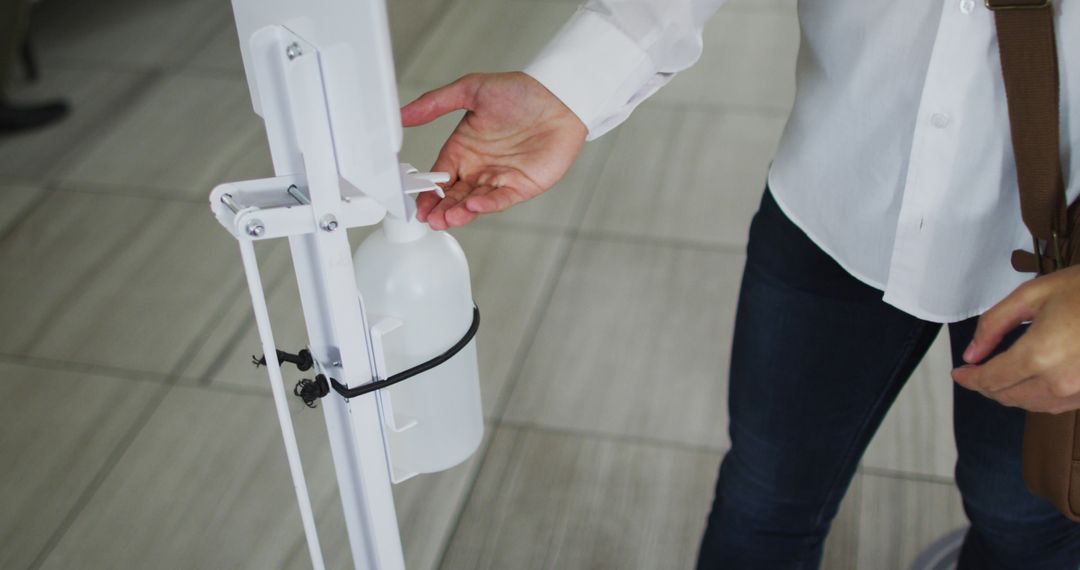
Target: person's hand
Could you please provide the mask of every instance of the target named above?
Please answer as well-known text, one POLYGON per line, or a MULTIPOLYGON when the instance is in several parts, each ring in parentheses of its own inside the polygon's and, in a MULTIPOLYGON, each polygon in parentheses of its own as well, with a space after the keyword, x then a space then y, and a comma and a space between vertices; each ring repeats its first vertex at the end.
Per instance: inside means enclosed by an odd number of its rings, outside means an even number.
POLYGON ((1058 413, 1080 409, 1080 265, 1034 279, 1024 284, 980 317, 973 340, 963 355, 966 365, 953 370, 953 379, 964 387, 977 391, 1005 405, 1040 412, 1058 413), (1029 328, 1009 349, 983 363, 1007 333, 1026 321, 1031 321, 1029 328))
POLYGON ((407 127, 425 124, 447 113, 461 109, 468 111, 442 148, 432 170, 449 172, 451 177, 445 188, 446 197, 441 199, 433 192, 422 193, 417 200, 417 218, 437 230, 468 224, 479 215, 499 211, 536 196, 554 186, 570 167, 585 141, 587 129, 574 113, 540 83, 523 72, 467 75, 448 85, 424 94, 401 109, 403 125, 407 127))

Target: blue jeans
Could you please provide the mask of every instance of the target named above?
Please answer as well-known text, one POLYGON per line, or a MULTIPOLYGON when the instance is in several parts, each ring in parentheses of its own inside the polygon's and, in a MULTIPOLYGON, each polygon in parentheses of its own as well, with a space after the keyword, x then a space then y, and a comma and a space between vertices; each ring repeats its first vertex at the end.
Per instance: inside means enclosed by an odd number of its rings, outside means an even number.
MULTIPOLYGON (((892 402, 939 332, 941 325, 915 318, 883 302, 881 292, 851 277, 784 215, 767 191, 752 224, 737 313, 730 374, 730 433, 732 446, 721 465, 714 502, 699 552, 698 569, 816 568, 820 562, 824 539, 866 446, 892 402)), ((1080 563, 1080 527, 1025 490, 1021 475, 1022 410, 1006 407, 954 384, 954 433, 959 456, 955 475, 971 525, 961 554, 960 569, 1024 568, 1077 568, 1080 563)), ((948 325, 954 364, 974 333, 976 318, 948 325)), ((1022 332, 1016 330, 1006 345, 1022 332)))

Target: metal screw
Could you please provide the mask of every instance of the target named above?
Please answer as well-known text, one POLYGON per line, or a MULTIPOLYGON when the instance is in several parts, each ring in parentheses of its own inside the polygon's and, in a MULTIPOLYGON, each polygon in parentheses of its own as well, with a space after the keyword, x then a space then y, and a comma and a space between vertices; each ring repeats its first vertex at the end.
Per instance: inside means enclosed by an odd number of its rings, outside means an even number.
POLYGON ((286 53, 289 60, 292 60, 302 55, 303 54, 302 50, 300 46, 297 42, 293 42, 287 46, 286 53))
POLYGON ((287 193, 302 205, 310 205, 310 200, 300 191, 296 185, 290 185, 287 189, 287 193))
POLYGON ((324 231, 331 232, 337 229, 338 225, 338 222, 334 216, 330 214, 328 214, 322 218, 320 222, 320 226, 324 231))
POLYGON ((234 214, 237 214, 242 207, 236 202, 231 194, 225 193, 220 198, 221 202, 227 206, 234 214))
POLYGON ((265 227, 261 220, 253 219, 247 224, 246 228, 247 234, 253 237, 257 237, 262 236, 265 232, 265 227))

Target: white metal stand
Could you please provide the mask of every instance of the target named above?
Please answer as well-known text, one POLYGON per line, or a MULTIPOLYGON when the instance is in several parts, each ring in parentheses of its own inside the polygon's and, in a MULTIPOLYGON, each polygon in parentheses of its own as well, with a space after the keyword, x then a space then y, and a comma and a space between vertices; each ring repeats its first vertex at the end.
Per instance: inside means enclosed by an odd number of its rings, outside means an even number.
MULTIPOLYGON (((289 240, 311 350, 317 369, 351 387, 381 378, 382 356, 377 337, 368 326, 355 281, 352 254, 345 229, 376 224, 388 213, 380 202, 342 181, 322 56, 318 48, 280 24, 259 28, 250 39, 249 81, 258 82, 257 104, 265 121, 277 177, 225 184, 213 189, 209 201, 216 218, 238 241, 251 298, 313 568, 323 570, 324 562, 289 409, 253 241, 285 237, 289 240)), ((395 424, 388 396, 379 391, 348 400, 333 393, 322 401, 354 564, 357 569, 399 570, 405 568, 390 484, 411 475, 394 473, 384 429, 409 429, 395 424)), ((444 175, 419 173, 405 165, 401 166, 398 192, 434 191, 444 175)), ((379 322, 373 329, 378 334, 394 326, 392 322, 379 322)))

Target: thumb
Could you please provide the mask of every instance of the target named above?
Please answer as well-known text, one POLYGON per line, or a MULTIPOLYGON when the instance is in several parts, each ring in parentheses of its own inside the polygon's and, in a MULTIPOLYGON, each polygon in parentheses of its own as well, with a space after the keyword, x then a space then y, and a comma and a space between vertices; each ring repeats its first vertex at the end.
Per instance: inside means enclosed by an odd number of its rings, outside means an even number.
POLYGON ((1042 296, 1035 280, 1020 286, 999 303, 987 311, 980 317, 972 340, 963 355, 963 360, 969 364, 979 363, 991 354, 994 349, 1008 333, 1024 322, 1032 320, 1042 302, 1042 296))
POLYGON ((471 74, 462 77, 452 83, 426 93, 404 106, 401 110, 402 126, 409 127, 426 124, 448 113, 461 109, 472 110, 476 92, 482 80, 479 74, 471 74))

